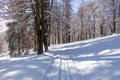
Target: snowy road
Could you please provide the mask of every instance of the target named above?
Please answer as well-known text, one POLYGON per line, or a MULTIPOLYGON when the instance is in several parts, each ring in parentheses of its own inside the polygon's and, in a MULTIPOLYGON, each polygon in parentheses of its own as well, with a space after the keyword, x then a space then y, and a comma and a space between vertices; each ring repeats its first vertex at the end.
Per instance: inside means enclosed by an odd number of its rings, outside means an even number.
POLYGON ((109 37, 103 38, 99 38, 87 41, 80 42, 76 43, 72 43, 64 45, 53 46, 53 49, 51 49, 53 55, 53 59, 51 64, 49 68, 46 72, 47 72, 42 80, 119 80, 120 78, 120 68, 119 70, 120 64, 119 66, 120 58, 120 46, 116 45, 119 44, 119 40, 120 38, 114 35, 109 37))
POLYGON ((60 57, 54 58, 53 62, 50 66, 48 70, 46 75, 45 75, 43 80, 87 80, 83 73, 78 69, 77 69, 75 65, 76 65, 76 62, 74 61, 72 61, 72 59, 63 58, 61 55, 62 54, 57 55, 60 57))
POLYGON ((12 58, 10 59, 5 56, 1 54, 0 57, 0 80, 120 80, 120 39, 120 35, 113 35, 111 36, 93 39, 85 41, 77 42, 68 44, 56 45, 50 47, 50 50, 42 55, 31 54, 26 56, 12 58))
POLYGON ((86 80, 82 78, 84 77, 83 76, 79 70, 78 70, 74 67, 75 63, 74 64, 72 60, 62 59, 61 57, 59 58, 55 58, 53 62, 50 67, 50 68, 47 72, 46 76, 45 76, 44 80, 75 80, 77 79, 82 80, 86 80), (71 73, 76 73, 76 76, 75 77, 71 75, 73 74, 71 73))
POLYGON ((118 76, 117 77, 120 75, 119 69, 120 65, 118 65, 120 60, 120 58, 114 58, 116 59, 111 58, 107 57, 109 58, 102 59, 100 58, 101 56, 96 57, 90 56, 83 57, 79 58, 76 58, 79 56, 74 55, 73 57, 73 54, 68 55, 68 52, 66 55, 65 53, 63 54, 58 53, 53 57, 52 62, 44 75, 45 76, 41 79, 44 80, 114 80, 112 79, 116 80, 120 80, 119 79, 114 77, 118 76), (114 74, 110 76, 109 76, 110 74, 114 74))

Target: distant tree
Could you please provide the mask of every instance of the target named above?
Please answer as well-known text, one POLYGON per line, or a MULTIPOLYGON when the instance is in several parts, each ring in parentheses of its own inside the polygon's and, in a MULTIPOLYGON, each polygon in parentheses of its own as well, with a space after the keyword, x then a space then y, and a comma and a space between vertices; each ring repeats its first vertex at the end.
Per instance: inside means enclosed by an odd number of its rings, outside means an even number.
POLYGON ((65 18, 65 28, 64 26, 65 31, 65 35, 64 38, 65 36, 64 40, 65 38, 64 42, 66 43, 70 43, 71 42, 70 38, 71 40, 70 36, 71 38, 70 32, 71 34, 70 30, 71 28, 70 24, 71 14, 71 0, 64 0, 65 7, 64 11, 65 9, 65 14, 64 12, 65 18))
POLYGON ((115 0, 111 0, 112 2, 111 7, 112 5, 112 32, 111 30, 112 34, 115 33, 116 33, 116 4, 115 0))

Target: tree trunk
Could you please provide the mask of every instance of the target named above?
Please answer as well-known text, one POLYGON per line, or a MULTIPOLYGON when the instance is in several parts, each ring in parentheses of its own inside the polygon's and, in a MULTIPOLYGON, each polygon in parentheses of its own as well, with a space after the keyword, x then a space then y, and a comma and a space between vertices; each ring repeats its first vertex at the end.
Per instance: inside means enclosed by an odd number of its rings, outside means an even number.
POLYGON ((115 0, 112 0, 113 4, 112 3, 113 7, 113 24, 112 22, 113 29, 112 32, 113 30, 112 34, 116 33, 116 15, 115 4, 115 0))
POLYGON ((37 54, 42 54, 43 52, 43 39, 42 26, 41 27, 42 23, 41 25, 40 11, 40 0, 35 0, 36 4, 35 5, 35 12, 36 10, 35 15, 35 25, 37 36, 37 54))

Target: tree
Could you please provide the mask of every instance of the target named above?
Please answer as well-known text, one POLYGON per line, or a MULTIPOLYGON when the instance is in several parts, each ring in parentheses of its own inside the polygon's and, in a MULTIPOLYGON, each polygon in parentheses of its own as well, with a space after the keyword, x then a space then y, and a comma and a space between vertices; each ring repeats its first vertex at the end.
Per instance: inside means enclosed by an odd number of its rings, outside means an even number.
POLYGON ((71 0, 64 0, 64 4, 65 8, 64 7, 65 12, 64 10, 65 14, 64 12, 65 18, 65 28, 64 26, 65 31, 65 35, 64 42, 66 43, 70 43, 71 42, 70 37, 70 26, 71 12, 71 3, 70 5, 71 0))
MULTIPOLYGON (((43 52, 43 43, 45 47, 45 51, 49 50, 48 49, 48 40, 47 39, 49 34, 47 33, 49 33, 50 25, 50 13, 52 6, 53 0, 52 1, 46 0, 34 0, 35 4, 32 4, 32 10, 34 15, 34 19, 35 29, 37 37, 37 50, 38 54, 42 54, 43 52)), ((32 3, 32 0, 31 1, 32 3)))
POLYGON ((112 27, 113 27, 111 32, 113 33, 111 34, 116 33, 116 5, 115 7, 116 3, 115 0, 112 0, 112 19, 113 17, 112 21, 113 19, 112 23, 112 27))
POLYGON ((33 42, 34 33, 32 21, 33 20, 33 16, 31 12, 31 6, 29 1, 25 0, 11 0, 13 1, 9 1, 8 4, 8 10, 11 21, 7 23, 7 25, 9 28, 9 30, 7 32, 8 36, 8 40, 9 44, 10 55, 15 56, 16 54, 20 54, 20 56, 22 52, 27 53, 29 52, 29 48, 30 50, 33 46, 34 45, 33 42), (30 44, 31 43, 33 44, 30 44))

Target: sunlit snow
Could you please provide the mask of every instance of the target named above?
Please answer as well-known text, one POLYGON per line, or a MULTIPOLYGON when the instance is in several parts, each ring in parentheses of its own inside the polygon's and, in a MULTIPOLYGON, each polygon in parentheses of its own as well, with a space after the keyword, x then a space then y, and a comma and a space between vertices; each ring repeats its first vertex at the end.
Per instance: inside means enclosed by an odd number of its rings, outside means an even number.
POLYGON ((2 21, 0 21, 0 34, 4 33, 7 29, 8 31, 8 28, 5 23, 7 21, 4 20, 2 21))
POLYGON ((120 35, 114 34, 114 35, 103 37, 98 38, 84 41, 71 43, 68 44, 54 45, 51 46, 49 51, 41 55, 37 55, 32 53, 31 54, 19 57, 11 58, 5 56, 8 54, 0 54, 0 80, 120 80, 120 44, 120 35))

